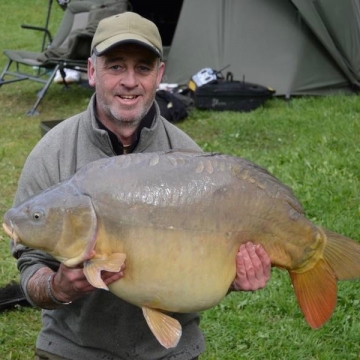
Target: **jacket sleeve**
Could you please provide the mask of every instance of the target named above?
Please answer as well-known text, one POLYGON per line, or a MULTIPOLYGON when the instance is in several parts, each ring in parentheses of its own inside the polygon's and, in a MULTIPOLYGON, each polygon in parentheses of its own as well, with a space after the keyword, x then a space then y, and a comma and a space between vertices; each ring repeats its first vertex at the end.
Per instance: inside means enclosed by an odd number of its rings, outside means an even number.
MULTIPOLYGON (((28 157, 26 161, 19 179, 18 186, 13 205, 16 206, 31 196, 40 192, 58 181, 59 177, 56 167, 51 172, 46 167, 46 159, 51 158, 53 154, 50 155, 51 150, 47 148, 47 144, 35 147, 28 157)), ((29 302, 34 305, 27 293, 27 282, 41 267, 49 267, 56 271, 60 263, 51 256, 41 251, 28 248, 20 244, 15 245, 10 240, 10 247, 12 255, 17 259, 17 266, 20 272, 20 284, 23 292, 29 302)))

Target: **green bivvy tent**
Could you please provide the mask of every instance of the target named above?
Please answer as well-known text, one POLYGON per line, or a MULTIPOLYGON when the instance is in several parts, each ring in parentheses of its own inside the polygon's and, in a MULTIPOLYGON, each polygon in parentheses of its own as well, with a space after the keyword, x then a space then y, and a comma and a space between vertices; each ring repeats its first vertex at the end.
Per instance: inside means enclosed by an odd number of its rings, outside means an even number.
POLYGON ((236 79, 256 83, 274 88, 277 95, 286 96, 312 94, 328 94, 340 91, 345 92, 354 92, 360 88, 360 0, 184 0, 179 8, 179 13, 169 50, 164 82, 175 83, 186 83, 192 75, 206 67, 218 70, 230 65, 224 72, 231 71, 236 79))

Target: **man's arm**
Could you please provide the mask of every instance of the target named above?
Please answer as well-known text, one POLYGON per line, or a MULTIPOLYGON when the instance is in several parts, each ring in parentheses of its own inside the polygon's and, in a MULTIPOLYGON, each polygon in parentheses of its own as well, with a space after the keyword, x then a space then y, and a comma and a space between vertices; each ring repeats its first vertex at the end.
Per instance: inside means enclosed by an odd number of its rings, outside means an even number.
MULTIPOLYGON (((34 274, 29 280, 27 284, 27 293, 34 304, 42 308, 49 309, 55 309, 61 306, 66 305, 94 291, 95 289, 87 280, 83 272, 83 268, 79 267, 71 268, 67 267, 62 263, 56 273, 48 267, 43 267, 38 270, 34 274)), ((124 276, 124 271, 125 267, 124 264, 119 273, 115 273, 104 271, 100 274, 105 284, 109 284, 119 279, 124 276)))

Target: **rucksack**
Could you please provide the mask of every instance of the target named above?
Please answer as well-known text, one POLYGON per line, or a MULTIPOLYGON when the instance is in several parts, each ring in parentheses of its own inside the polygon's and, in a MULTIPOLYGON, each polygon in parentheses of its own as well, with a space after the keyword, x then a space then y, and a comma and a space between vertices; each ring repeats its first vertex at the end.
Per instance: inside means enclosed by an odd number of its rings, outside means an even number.
POLYGON ((185 118, 189 115, 190 110, 193 108, 194 104, 193 99, 185 95, 180 94, 171 92, 166 90, 158 90, 156 93, 156 100, 160 108, 161 115, 169 121, 175 123, 185 118))

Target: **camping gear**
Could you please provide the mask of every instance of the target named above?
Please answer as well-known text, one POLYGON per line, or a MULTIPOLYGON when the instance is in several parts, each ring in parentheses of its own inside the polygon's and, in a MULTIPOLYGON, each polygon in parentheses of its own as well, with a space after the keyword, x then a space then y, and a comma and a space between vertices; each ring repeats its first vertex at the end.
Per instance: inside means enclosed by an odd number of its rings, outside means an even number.
POLYGON ((316 94, 321 95, 341 92, 352 93, 358 91, 360 84, 360 68, 359 64, 360 52, 360 0, 198 0, 184 0, 183 2, 167 59, 164 81, 182 84, 187 82, 198 70, 207 67, 218 70, 230 63, 229 71, 234 74, 234 78, 241 80, 244 76, 252 82, 258 84, 265 84, 274 88, 277 96, 308 95, 316 94))
POLYGON ((9 282, 6 286, 0 288, 0 311, 9 310, 16 308, 18 306, 31 306, 30 304, 27 300, 21 289, 19 284, 14 281, 9 282))
POLYGON ((210 68, 204 68, 194 75, 192 76, 192 80, 195 84, 197 87, 202 86, 206 84, 212 83, 217 81, 217 72, 210 68))
POLYGON ((179 93, 166 90, 157 90, 155 99, 159 106, 161 115, 170 122, 175 123, 186 118, 189 114, 194 105, 194 100, 189 96, 183 95, 179 93))
POLYGON ((188 83, 188 87, 192 92, 196 108, 224 111, 226 110, 233 111, 250 111, 255 109, 264 104, 264 102, 272 97, 275 93, 274 89, 257 84, 246 82, 244 76, 242 81, 234 81, 232 72, 227 72, 225 79, 221 71, 216 71, 210 68, 204 68, 190 78, 188 83))
POLYGON ((201 109, 219 110, 220 111, 228 110, 235 111, 244 111, 244 112, 253 110, 264 104, 265 101, 269 99, 275 94, 275 90, 264 86, 242 81, 218 81, 220 82, 206 84, 197 88, 194 93, 195 107, 201 109))

